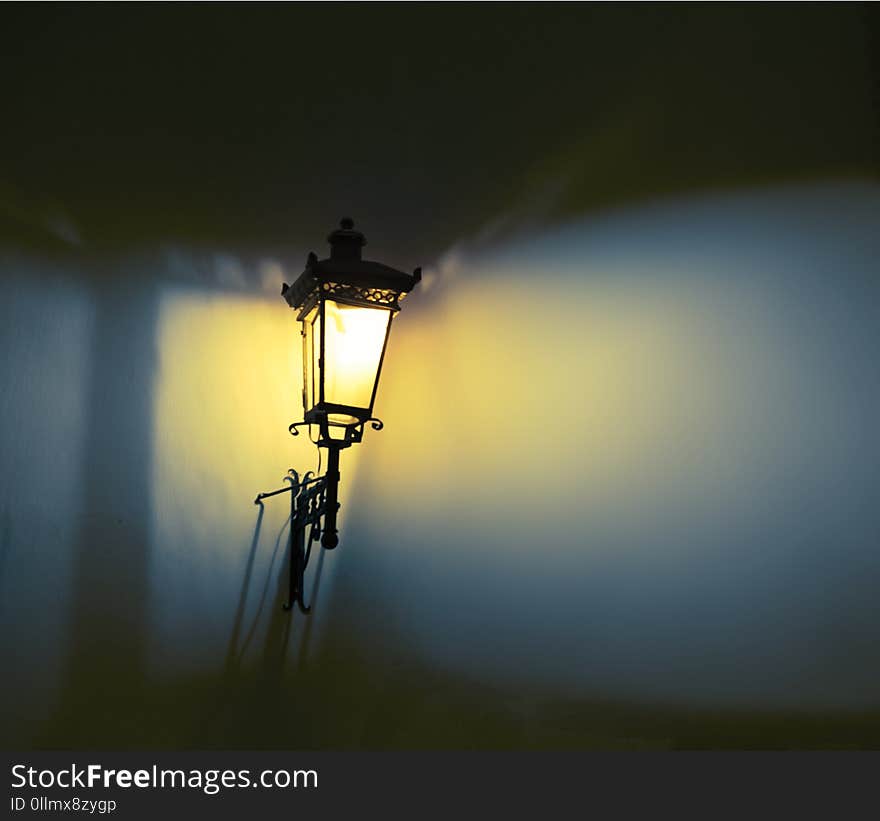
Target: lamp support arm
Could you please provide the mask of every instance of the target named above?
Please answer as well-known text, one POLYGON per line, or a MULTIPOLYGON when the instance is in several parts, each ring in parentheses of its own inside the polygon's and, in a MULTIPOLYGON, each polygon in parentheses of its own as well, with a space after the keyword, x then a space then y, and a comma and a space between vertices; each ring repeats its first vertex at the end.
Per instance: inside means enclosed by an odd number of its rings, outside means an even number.
POLYGON ((327 481, 324 523, 321 542, 323 547, 327 549, 334 549, 338 544, 337 513, 340 506, 338 500, 338 485, 340 477, 339 466, 339 459, 340 447, 331 445, 328 448, 328 464, 325 476, 327 481))

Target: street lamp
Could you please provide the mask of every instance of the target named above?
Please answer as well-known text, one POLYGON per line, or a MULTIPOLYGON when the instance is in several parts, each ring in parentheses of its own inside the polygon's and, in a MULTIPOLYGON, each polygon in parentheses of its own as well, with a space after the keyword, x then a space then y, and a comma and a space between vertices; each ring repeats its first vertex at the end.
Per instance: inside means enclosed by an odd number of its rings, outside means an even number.
POLYGON ((327 472, 321 477, 289 471, 287 488, 257 495, 256 504, 277 493, 291 492, 291 591, 287 608, 297 601, 307 613, 302 597, 302 573, 309 558, 311 542, 320 537, 322 548, 331 549, 338 545, 337 517, 340 451, 361 441, 366 423, 380 431, 384 424, 372 415, 380 374, 394 315, 400 310, 400 301, 422 279, 419 267, 411 275, 375 261, 362 260, 362 249, 367 240, 348 217, 327 237, 331 247, 330 258, 319 260, 314 253, 309 253, 305 269, 292 286, 282 285, 282 295, 290 307, 296 309, 301 328, 303 363, 303 421, 290 424, 289 431, 295 436, 302 425, 317 431, 316 446, 328 450, 327 472), (311 526, 307 547, 294 544, 304 542, 305 528, 311 526))

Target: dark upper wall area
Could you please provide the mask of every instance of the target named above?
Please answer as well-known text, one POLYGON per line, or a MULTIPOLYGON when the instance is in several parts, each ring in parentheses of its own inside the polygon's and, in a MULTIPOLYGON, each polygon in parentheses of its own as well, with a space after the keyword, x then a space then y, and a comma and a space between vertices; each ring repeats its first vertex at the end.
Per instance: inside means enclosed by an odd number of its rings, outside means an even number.
POLYGON ((425 263, 458 238, 510 209, 542 207, 552 217, 668 192, 773 180, 876 172, 877 120, 872 87, 876 78, 876 13, 856 6, 763 7, 673 6, 368 6, 264 6, 20 7, 3 13, 4 45, 0 53, 3 123, 0 135, 0 236, 7 244, 127 246, 169 241, 280 251, 292 244, 320 242, 330 224, 346 212, 373 225, 392 226, 387 249, 372 244, 371 252, 399 254, 401 264, 425 263))

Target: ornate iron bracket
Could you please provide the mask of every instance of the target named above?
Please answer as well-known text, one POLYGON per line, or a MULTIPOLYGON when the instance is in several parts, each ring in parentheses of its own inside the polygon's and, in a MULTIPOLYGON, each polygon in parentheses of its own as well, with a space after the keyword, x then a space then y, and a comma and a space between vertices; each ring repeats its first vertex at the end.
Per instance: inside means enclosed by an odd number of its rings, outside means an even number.
POLYGON ((301 478, 295 470, 290 469, 285 479, 289 486, 268 492, 259 493, 255 499, 255 504, 261 505, 265 499, 284 493, 291 493, 290 534, 290 580, 288 601, 284 609, 289 610, 297 603, 304 614, 311 611, 304 598, 304 575, 311 553, 312 542, 320 540, 323 549, 333 549, 338 545, 337 516, 338 509, 339 455, 341 450, 361 441, 365 425, 369 424, 377 432, 385 426, 379 418, 371 417, 345 428, 345 439, 331 438, 326 415, 315 420, 295 422, 289 426, 289 432, 296 437, 300 434, 297 428, 312 424, 318 424, 320 435, 317 445, 328 450, 327 472, 319 478, 308 472, 301 478))
POLYGON ((291 610, 296 603, 302 613, 307 614, 311 611, 311 607, 305 604, 304 573, 310 559, 312 542, 321 538, 322 530, 322 519, 328 511, 328 476, 316 477, 309 471, 301 479, 295 470, 291 469, 284 479, 290 486, 272 491, 258 494, 253 502, 258 505, 262 505, 264 499, 284 493, 291 493, 290 532, 289 546, 290 572, 288 600, 283 606, 285 610, 291 610))
POLYGON ((384 428, 384 423, 376 417, 371 417, 345 429, 345 439, 335 439, 330 437, 329 430, 326 420, 320 421, 302 421, 291 423, 288 429, 291 436, 299 436, 298 428, 313 425, 318 426, 320 436, 318 446, 343 448, 361 442, 365 426, 369 423, 373 430, 380 431, 384 428))

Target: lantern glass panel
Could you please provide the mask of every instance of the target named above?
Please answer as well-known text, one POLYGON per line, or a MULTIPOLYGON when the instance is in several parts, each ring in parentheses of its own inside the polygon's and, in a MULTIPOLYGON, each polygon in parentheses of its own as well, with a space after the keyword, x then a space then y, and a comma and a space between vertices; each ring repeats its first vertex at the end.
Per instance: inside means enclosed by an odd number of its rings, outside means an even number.
MULTIPOLYGON (((370 410, 392 313, 389 309, 340 303, 333 300, 325 300, 324 305, 324 345, 323 400, 327 403, 370 410)), ((340 424, 350 424, 358 420, 353 418, 333 419, 331 414, 330 421, 340 424)))
POLYGON ((320 400, 318 384, 320 373, 319 368, 320 346, 320 314, 317 305, 302 321, 303 345, 303 400, 304 410, 307 411, 314 407, 320 400))

